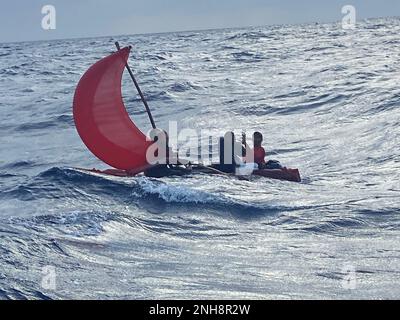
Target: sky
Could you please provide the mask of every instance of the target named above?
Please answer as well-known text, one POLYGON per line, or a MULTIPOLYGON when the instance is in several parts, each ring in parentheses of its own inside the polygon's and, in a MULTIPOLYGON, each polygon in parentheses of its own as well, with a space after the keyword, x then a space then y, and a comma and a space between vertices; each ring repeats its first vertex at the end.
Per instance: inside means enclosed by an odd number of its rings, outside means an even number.
POLYGON ((344 5, 353 5, 356 9, 357 19, 392 16, 400 16, 400 0, 394 0, 234 0, 85 0, 2 0, 0 6, 0 42, 11 42, 118 35, 127 34, 152 33, 233 27, 256 26, 276 24, 292 24, 308 22, 329 22, 341 20, 343 16, 341 10, 344 5), (42 25, 42 20, 45 16, 41 9, 46 5, 52 5, 56 10, 56 30, 43 30, 42 25))

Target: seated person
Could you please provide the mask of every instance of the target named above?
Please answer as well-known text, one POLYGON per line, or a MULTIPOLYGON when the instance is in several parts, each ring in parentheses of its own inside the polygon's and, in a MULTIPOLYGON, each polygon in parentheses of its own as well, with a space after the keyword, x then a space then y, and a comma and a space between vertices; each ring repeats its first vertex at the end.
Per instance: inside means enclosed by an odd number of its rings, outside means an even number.
MULTIPOLYGON (((262 133, 256 131, 253 135, 253 142, 254 148, 251 150, 247 152, 246 160, 251 162, 251 161, 257 164, 259 169, 282 169, 282 167, 278 161, 274 160, 269 160, 267 163, 265 159, 266 155, 265 149, 262 146, 263 141, 263 137, 262 133)), ((246 143, 246 149, 248 150, 250 149, 246 143)))
POLYGON ((191 167, 183 167, 183 163, 179 160, 177 152, 176 154, 169 145, 169 137, 167 131, 162 131, 155 134, 154 141, 158 144, 158 148, 156 152, 158 157, 159 151, 166 153, 162 154, 163 158, 164 158, 162 162, 154 165, 148 169, 144 172, 145 176, 149 177, 158 178, 172 176, 182 176, 191 173, 191 167))
POLYGON ((266 164, 265 160, 266 154, 265 150, 262 146, 263 139, 263 135, 259 132, 255 132, 253 135, 253 142, 254 146, 253 150, 254 156, 254 162, 258 165, 260 169, 264 168, 266 164))
POLYGON ((259 169, 263 169, 266 165, 265 160, 266 153, 264 148, 262 146, 263 139, 263 135, 259 132, 255 132, 253 135, 253 145, 254 145, 253 149, 250 148, 245 141, 246 139, 245 135, 243 135, 243 143, 245 144, 246 148, 246 153, 245 162, 250 163, 254 163, 259 166, 258 167, 259 169))
POLYGON ((236 141, 235 134, 232 132, 227 132, 224 137, 220 138, 219 153, 220 163, 216 165, 213 165, 214 168, 221 171, 225 173, 235 173, 236 168, 238 165, 238 159, 243 157, 245 150, 244 146, 240 142, 236 141))

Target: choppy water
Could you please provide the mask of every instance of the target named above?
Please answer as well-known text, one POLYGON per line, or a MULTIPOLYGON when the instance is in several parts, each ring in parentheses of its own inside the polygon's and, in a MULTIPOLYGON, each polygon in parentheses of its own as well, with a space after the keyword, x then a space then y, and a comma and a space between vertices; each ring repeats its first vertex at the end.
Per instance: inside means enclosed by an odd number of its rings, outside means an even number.
MULTIPOLYGON (((392 18, 360 22, 356 31, 343 31, 338 24, 284 26, 30 43, 0 44, 0 254, 0 298, 34 299, 89 298, 399 298, 400 164, 399 72, 400 52, 400 19, 392 18), (183 179, 107 178, 75 171, 73 167, 105 167, 85 149, 74 128, 71 106, 75 87, 80 77, 89 66, 112 51, 114 40, 135 46, 130 60, 160 126, 166 126, 168 121, 177 118, 180 126, 221 133, 232 128, 264 131, 269 154, 289 166, 300 168, 305 181, 300 184, 263 179, 244 181, 223 177, 199 175, 183 179), (48 266, 56 271, 56 288, 45 284, 48 266)), ((143 130, 149 129, 148 121, 127 77, 123 88, 129 112, 143 130)))

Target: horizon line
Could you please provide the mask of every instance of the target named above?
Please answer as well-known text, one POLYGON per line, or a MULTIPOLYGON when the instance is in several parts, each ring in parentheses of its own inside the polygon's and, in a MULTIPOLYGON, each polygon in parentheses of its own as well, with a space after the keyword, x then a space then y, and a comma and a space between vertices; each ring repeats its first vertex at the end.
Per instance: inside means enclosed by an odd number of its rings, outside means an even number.
MULTIPOLYGON (((251 28, 259 28, 263 27, 293 25, 293 26, 311 24, 332 24, 339 23, 341 20, 336 20, 332 21, 326 21, 322 22, 314 21, 292 23, 272 24, 254 25, 242 26, 238 26, 216 27, 182 30, 167 31, 153 32, 148 32, 124 34, 106 35, 86 36, 82 36, 48 39, 27 40, 13 41, 6 41, 4 42, 0 41, 0 45, 5 44, 35 43, 40 42, 66 41, 71 40, 99 39, 101 38, 124 37, 133 36, 154 35, 158 35, 174 33, 179 33, 200 32, 209 31, 228 30, 251 28)), ((393 16, 367 17, 356 20, 358 21, 372 20, 379 19, 387 18, 392 18, 400 19, 400 16, 393 16)))

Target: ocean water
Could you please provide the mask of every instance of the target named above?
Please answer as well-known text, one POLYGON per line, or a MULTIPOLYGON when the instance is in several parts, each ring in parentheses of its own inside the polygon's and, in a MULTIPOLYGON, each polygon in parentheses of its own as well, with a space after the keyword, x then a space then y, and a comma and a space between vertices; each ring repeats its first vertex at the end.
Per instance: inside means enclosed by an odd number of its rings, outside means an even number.
MULTIPOLYGON (((400 68, 400 18, 361 20, 355 30, 342 30, 340 24, 309 24, 41 42, 0 44, 0 299, 172 299, 176 298, 323 299, 383 299, 400 298, 400 147, 400 68), (183 178, 148 179, 144 177, 116 178, 83 173, 74 167, 107 168, 85 148, 75 129, 72 114, 72 99, 77 82, 90 65, 113 51, 115 40, 133 47, 130 63, 148 99, 158 126, 167 127, 169 120, 177 120, 181 128, 206 129, 218 135, 232 129, 264 132, 268 156, 300 170, 304 180, 301 184, 258 178, 246 181, 220 176, 195 175, 183 178)), ((149 123, 129 78, 124 76, 123 94, 130 115, 143 131, 149 130, 149 123)))

